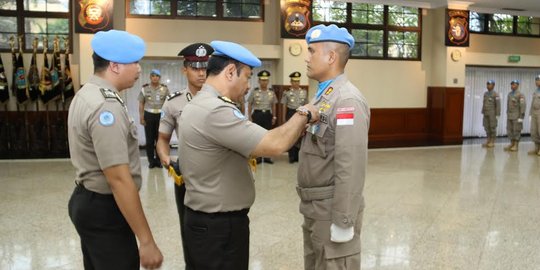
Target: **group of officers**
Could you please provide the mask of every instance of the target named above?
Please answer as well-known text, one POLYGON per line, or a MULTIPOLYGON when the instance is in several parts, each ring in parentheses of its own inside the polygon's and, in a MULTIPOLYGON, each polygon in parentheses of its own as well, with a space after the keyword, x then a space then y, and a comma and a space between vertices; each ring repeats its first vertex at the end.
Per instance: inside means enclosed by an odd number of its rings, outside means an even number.
MULTIPOLYGON (((250 87, 249 82, 253 68, 261 66, 261 61, 242 45, 225 41, 214 41, 209 44, 197 43, 184 48, 179 54, 184 60, 182 71, 189 81, 186 89, 163 95, 169 90, 159 83, 160 71, 152 71, 152 81, 140 94, 141 123, 148 127, 155 124, 158 112, 153 106, 164 100, 160 111, 156 151, 149 154, 149 167, 165 166, 179 176, 174 183, 186 269, 249 269, 249 211, 255 199, 253 172, 249 163, 252 158, 276 156, 288 150, 300 140, 299 165, 296 190, 300 198, 300 211, 303 216, 304 254, 305 269, 360 269, 360 235, 364 205, 363 191, 367 161, 367 147, 370 110, 365 98, 343 73, 355 40, 346 29, 331 25, 316 25, 305 34, 309 53, 306 59, 308 77, 320 82, 315 96, 308 104, 306 94, 297 88, 300 75, 297 71, 291 75, 293 88, 283 96, 288 121, 272 130, 268 125, 268 114, 275 122, 275 107, 268 113, 261 100, 269 99, 274 107, 276 100, 264 83, 248 97, 253 114, 248 118, 238 107, 250 87), (174 130, 178 137, 178 159, 170 158, 169 141, 174 130), (264 118, 266 127, 251 122, 250 118, 264 118), (145 96, 150 96, 153 101, 146 104, 145 96)), ((136 123, 130 117, 119 93, 132 87, 140 75, 139 60, 144 56, 146 45, 142 39, 125 31, 110 30, 96 33, 92 41, 94 74, 76 94, 69 109, 68 130, 71 160, 76 170, 75 188, 69 202, 69 215, 80 237, 84 269, 155 269, 161 266, 163 258, 147 222, 138 193, 142 182, 136 123)), ((268 80, 269 72, 263 70, 260 81, 268 80)))
MULTIPOLYGON (((518 151, 519 142, 521 138, 521 132, 523 128, 523 123, 525 119, 526 105, 526 98, 519 90, 520 82, 514 79, 511 83, 511 91, 508 95, 507 100, 507 135, 510 140, 510 145, 504 147, 504 150, 514 152, 518 151)), ((495 80, 489 80, 486 84, 487 91, 484 93, 482 110, 483 118, 483 125, 487 135, 487 141, 482 146, 488 148, 493 148, 495 140, 497 135, 496 131, 498 123, 498 118, 501 112, 500 95, 494 90, 495 84, 495 80)), ((540 75, 535 77, 536 90, 533 94, 530 109, 530 130, 531 138, 534 143, 534 149, 527 154, 540 156, 540 75)))

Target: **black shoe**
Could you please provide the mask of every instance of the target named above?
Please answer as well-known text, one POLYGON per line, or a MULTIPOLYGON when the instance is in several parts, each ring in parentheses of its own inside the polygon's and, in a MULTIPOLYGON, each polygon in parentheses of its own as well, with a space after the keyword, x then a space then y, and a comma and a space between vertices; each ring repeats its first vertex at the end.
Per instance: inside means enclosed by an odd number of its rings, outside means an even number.
POLYGON ((152 163, 149 163, 148 167, 150 168, 154 168, 155 166, 155 164, 151 162, 152 163))
POLYGON ((161 163, 158 161, 154 164, 154 167, 161 168, 163 167, 161 163))
POLYGON ((289 158, 289 163, 291 164, 295 162, 295 159, 290 157, 289 158))
POLYGON ((260 158, 256 158, 256 163, 259 164, 262 162, 262 158, 258 157, 260 158))
POLYGON ((268 158, 264 158, 264 162, 269 164, 273 164, 275 163, 271 160, 273 159, 268 158))

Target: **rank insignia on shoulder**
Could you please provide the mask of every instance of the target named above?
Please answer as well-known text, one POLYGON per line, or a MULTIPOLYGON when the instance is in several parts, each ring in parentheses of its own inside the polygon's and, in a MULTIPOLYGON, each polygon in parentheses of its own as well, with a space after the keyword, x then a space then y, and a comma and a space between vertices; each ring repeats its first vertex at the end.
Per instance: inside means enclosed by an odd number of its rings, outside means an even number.
POLYGON ((104 88, 100 88, 100 90, 102 94, 105 99, 115 99, 121 103, 124 107, 124 103, 120 96, 114 91, 110 89, 104 88))
POLYGON ((147 83, 145 84, 141 87, 146 87, 150 85, 147 83))
POLYGON ((333 91, 334 90, 333 87, 329 87, 325 92, 324 94, 327 95, 331 94, 333 91))
POLYGON ((219 96, 218 98, 225 102, 233 105, 236 106, 236 103, 229 98, 224 96, 219 96))
POLYGON ((170 100, 178 96, 182 95, 182 92, 178 91, 177 91, 173 93, 172 93, 167 96, 167 100, 170 100))

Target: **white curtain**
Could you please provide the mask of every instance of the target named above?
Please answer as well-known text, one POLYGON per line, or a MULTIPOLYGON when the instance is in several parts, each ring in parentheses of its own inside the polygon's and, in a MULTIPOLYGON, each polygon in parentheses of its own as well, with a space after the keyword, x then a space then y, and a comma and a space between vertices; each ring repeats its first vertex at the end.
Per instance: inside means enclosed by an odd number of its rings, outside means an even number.
MULTIPOLYGON (((185 89, 187 86, 187 80, 181 71, 183 65, 182 61, 172 59, 158 60, 152 60, 144 59, 140 61, 141 69, 141 74, 138 81, 136 83, 131 89, 122 93, 122 97, 127 105, 130 116, 131 116, 138 125, 139 122, 138 97, 143 85, 150 82, 150 73, 152 69, 156 69, 160 70, 161 76, 161 83, 167 85, 170 91, 173 92, 185 89)), ((252 88, 258 86, 258 79, 256 75, 259 71, 265 69, 270 71, 274 76, 274 61, 263 61, 262 66, 253 70, 253 75, 250 82, 252 88)), ((144 127, 139 124, 138 129, 139 145, 145 145, 144 127)), ((171 144, 177 144, 177 136, 173 132, 171 139, 171 144)))
POLYGON ((520 80, 520 91, 525 95, 527 104, 526 115, 524 122, 522 133, 530 133, 529 108, 532 95, 536 89, 535 82, 535 78, 540 72, 540 68, 507 68, 485 67, 466 67, 466 71, 464 103, 463 137, 485 137, 486 135, 483 127, 481 110, 483 101, 483 95, 486 90, 486 82, 489 80, 494 80, 496 84, 494 90, 498 92, 501 98, 501 115, 498 122, 497 132, 498 136, 502 136, 506 135, 506 124, 507 94, 511 91, 510 84, 511 80, 520 80))

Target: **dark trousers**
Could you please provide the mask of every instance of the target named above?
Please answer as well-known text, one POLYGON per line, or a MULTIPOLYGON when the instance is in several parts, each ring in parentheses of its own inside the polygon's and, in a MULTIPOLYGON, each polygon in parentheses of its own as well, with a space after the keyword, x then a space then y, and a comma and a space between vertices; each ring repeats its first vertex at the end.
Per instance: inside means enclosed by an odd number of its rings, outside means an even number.
MULTIPOLYGON (((299 146, 298 148, 299 142, 296 142, 288 151, 289 161, 291 162, 300 160, 299 159, 299 146)), ((288 121, 296 112, 296 110, 295 109, 287 108, 286 115, 286 120, 288 121)))
MULTIPOLYGON (((272 129, 272 118, 273 116, 270 110, 267 110, 263 112, 262 110, 254 110, 252 114, 252 118, 253 122, 264 128, 268 130, 272 129)), ((262 158, 260 157, 258 158, 257 159, 258 163, 260 163, 262 158)), ((270 160, 270 158, 264 158, 265 161, 270 160)))
POLYGON ((247 270, 249 262, 249 218, 247 215, 249 209, 231 212, 211 213, 206 213, 192 210, 186 206, 185 218, 186 244, 188 248, 188 252, 193 264, 193 269, 200 270, 247 270))
POLYGON ((160 164, 159 158, 156 151, 156 145, 158 137, 159 124, 160 120, 160 114, 146 112, 145 110, 144 115, 145 124, 144 131, 145 129, 146 147, 146 151, 148 159, 149 164, 160 164))
POLYGON ((194 269, 190 259, 187 251, 187 247, 185 237, 186 237, 184 224, 185 220, 185 211, 184 200, 186 191, 185 184, 179 186, 175 184, 174 187, 175 197, 179 218, 180 230, 182 241, 182 245, 183 249, 184 259, 186 266, 185 270, 190 270, 194 269))
POLYGON ((135 236, 124 217, 120 211, 114 199, 113 195, 105 195, 89 191, 79 184, 75 189, 69 201, 68 209, 70 217, 80 237, 83 256, 84 269, 89 270, 95 270, 109 269, 114 270, 121 269, 126 270, 139 269, 140 265, 140 261, 137 243, 135 236))

